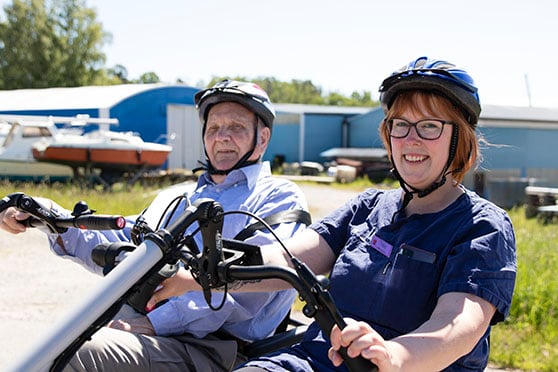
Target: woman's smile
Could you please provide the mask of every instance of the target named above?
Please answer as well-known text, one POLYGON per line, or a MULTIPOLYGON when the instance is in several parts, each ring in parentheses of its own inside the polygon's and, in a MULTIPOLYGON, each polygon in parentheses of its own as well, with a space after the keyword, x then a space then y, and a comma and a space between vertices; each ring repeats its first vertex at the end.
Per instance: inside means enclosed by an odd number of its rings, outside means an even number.
POLYGON ((404 159, 408 162, 416 163, 424 161, 427 157, 428 156, 422 155, 406 154, 408 155, 404 155, 404 159))

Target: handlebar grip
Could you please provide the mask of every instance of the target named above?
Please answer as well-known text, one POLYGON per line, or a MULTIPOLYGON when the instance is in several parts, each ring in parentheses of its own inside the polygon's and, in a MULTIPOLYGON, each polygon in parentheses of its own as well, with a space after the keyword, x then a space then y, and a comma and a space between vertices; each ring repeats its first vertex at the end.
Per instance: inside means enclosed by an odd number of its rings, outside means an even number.
POLYGON ((63 227, 76 227, 81 229, 98 230, 119 230, 124 228, 126 224, 125 218, 121 216, 91 215, 86 215, 77 217, 71 220, 66 224, 62 223, 58 223, 63 227))
POLYGON ((31 216, 26 219, 18 222, 20 223, 27 227, 32 228, 34 228, 39 227, 44 225, 44 222, 36 217, 31 216))

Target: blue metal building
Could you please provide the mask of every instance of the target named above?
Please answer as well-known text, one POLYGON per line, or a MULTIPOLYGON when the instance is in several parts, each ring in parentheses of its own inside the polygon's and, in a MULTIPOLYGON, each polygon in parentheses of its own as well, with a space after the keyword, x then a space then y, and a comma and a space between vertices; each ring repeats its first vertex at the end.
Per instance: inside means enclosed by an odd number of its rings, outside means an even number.
MULTIPOLYGON (((183 85, 147 84, 128 84, 108 86, 92 86, 69 88, 28 89, 22 90, 0 91, 0 114, 55 116, 74 116, 80 114, 86 114, 94 118, 116 118, 119 122, 118 126, 112 130, 138 132, 145 141, 170 143, 173 147, 167 163, 168 169, 192 169, 198 165, 197 160, 203 160, 204 155, 201 140, 201 126, 193 103, 194 95, 200 89, 183 85)), ((264 158, 271 161, 277 155, 283 156, 287 162, 321 161, 319 153, 331 147, 346 147, 348 142, 345 134, 347 119, 366 112, 370 109, 300 105, 286 105, 276 104, 277 118, 272 139, 264 158)))
MULTIPOLYGON (((539 183, 547 183, 558 184, 558 164, 556 157, 558 153, 555 147, 558 142, 558 109, 484 105, 479 120, 477 132, 488 142, 481 147, 482 158, 477 171, 485 173, 490 178, 507 178, 512 177, 537 178, 539 183)), ((379 126, 384 117, 381 108, 376 108, 365 114, 350 119, 350 136, 349 147, 383 147, 378 135, 379 126)))
MULTIPOLYGON (((190 169, 197 166, 197 161, 203 159, 203 149, 201 145, 201 126, 192 100, 198 88, 181 85, 147 84, 131 84, 127 85, 0 91, 0 114, 73 116, 83 114, 101 118, 118 118, 119 126, 113 130, 138 132, 146 141, 171 143, 173 149, 167 165, 168 169, 183 168, 190 169)), ((489 190, 492 180, 511 179, 528 179, 529 184, 548 186, 558 186, 558 165, 555 146, 558 141, 558 109, 551 109, 484 105, 479 122, 478 132, 492 145, 482 147, 483 158, 477 171, 484 179, 484 184, 489 190)), ((363 148, 383 148, 377 132, 384 115, 380 108, 337 107, 291 104, 276 104, 277 118, 275 123, 273 136, 264 158, 271 161, 276 156, 282 156, 286 162, 327 161, 319 154, 329 149, 350 147, 363 148)), ((474 183, 472 174, 468 186, 474 183)))
MULTIPOLYGON (((510 207, 524 200, 525 196, 524 190, 526 186, 558 186, 558 163, 556 159, 558 152, 555 146, 558 142, 558 109, 483 105, 478 125, 477 131, 486 141, 481 147, 482 158, 475 172, 469 172, 463 183, 504 207, 510 207)), ((383 147, 378 135, 379 126, 384 116, 382 110, 378 107, 362 115, 350 119, 350 135, 349 147, 383 147)))
POLYGON ((0 114, 55 116, 74 116, 80 114, 85 114, 95 118, 115 118, 119 120, 118 128, 110 128, 119 131, 134 131, 140 133, 145 141, 155 142, 160 140, 160 136, 166 134, 167 104, 176 103, 193 105, 193 96, 199 89, 181 85, 145 84, 127 84, 110 86, 92 86, 69 88, 30 89, 6 91, 0 91, 0 114))
POLYGON ((353 118, 369 112, 370 108, 350 107, 341 107, 293 104, 276 104, 277 119, 275 121, 273 135, 264 158, 269 160, 278 155, 284 156, 286 162, 300 162, 305 161, 322 162, 326 160, 319 155, 327 149, 338 147, 350 147, 349 131, 349 121, 353 118))

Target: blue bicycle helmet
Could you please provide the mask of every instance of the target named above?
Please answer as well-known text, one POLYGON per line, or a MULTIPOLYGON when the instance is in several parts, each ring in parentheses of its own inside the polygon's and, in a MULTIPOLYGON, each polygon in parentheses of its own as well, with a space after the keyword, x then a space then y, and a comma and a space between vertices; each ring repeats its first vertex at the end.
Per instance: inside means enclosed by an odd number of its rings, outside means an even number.
POLYGON ((477 88, 471 76, 465 71, 456 67, 454 64, 441 60, 430 59, 427 57, 420 57, 407 65, 396 71, 390 76, 384 80, 379 89, 382 108, 386 112, 391 106, 395 98, 401 91, 417 89, 432 90, 444 95, 462 109, 468 122, 474 127, 478 121, 481 109, 477 88))
POLYGON ((205 124, 210 108, 214 105, 221 102, 235 102, 240 104, 252 111, 261 118, 264 124, 271 129, 275 118, 275 111, 266 92, 256 84, 231 80, 222 80, 212 87, 202 90, 195 94, 194 102, 199 111, 199 116, 202 123, 205 124))

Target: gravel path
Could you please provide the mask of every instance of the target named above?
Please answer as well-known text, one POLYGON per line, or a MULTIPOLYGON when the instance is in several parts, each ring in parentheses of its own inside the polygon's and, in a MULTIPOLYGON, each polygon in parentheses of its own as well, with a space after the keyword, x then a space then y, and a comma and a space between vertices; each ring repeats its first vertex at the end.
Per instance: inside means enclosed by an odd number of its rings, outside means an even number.
MULTIPOLYGON (((3 299, 0 303, 0 317, 2 324, 2 337, 0 337, 0 370, 4 370, 18 360, 24 357, 42 335, 47 334, 52 325, 62 320, 67 312, 71 312, 74 306, 78 305, 89 289, 96 285, 101 278, 88 272, 80 266, 66 259, 61 259, 50 252, 46 238, 41 232, 33 230, 17 236, 12 235, 0 230, 0 266, 1 270, 0 283, 3 299)), ((302 187, 307 197, 313 219, 317 220, 355 195, 353 191, 339 190, 320 185, 303 185, 302 187)), ((486 371, 498 371, 492 369, 486 371)))

